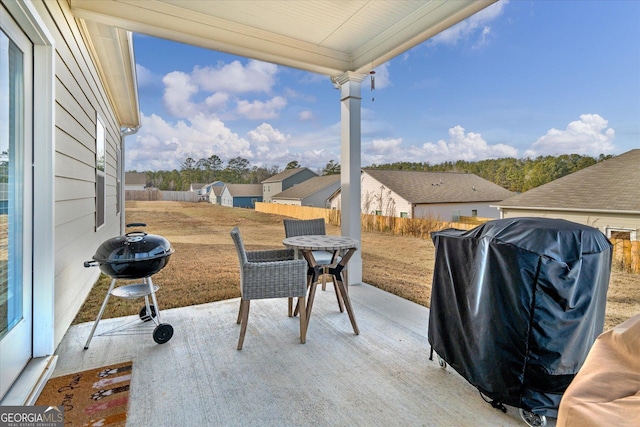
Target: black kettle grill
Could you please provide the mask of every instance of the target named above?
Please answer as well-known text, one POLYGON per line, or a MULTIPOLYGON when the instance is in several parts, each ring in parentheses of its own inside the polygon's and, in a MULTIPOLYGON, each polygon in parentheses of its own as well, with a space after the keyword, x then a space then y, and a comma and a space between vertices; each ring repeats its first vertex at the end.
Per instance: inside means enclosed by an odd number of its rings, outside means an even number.
MULTIPOLYGON (((170 340, 173 334, 173 329, 171 325, 160 322, 160 314, 155 293, 159 287, 152 282, 151 276, 165 267, 174 251, 169 241, 161 236, 147 233, 143 231, 131 231, 122 236, 116 237, 107 240, 98 247, 91 261, 84 261, 84 267, 90 267, 99 266, 102 272, 112 278, 110 286, 84 348, 87 350, 111 295, 122 298, 130 299, 144 297, 145 303, 139 313, 140 320, 146 322, 153 320, 156 326, 153 332, 153 338, 158 344, 162 344, 170 340), (142 283, 129 284, 116 287, 116 279, 142 279, 142 283), (148 301, 151 294, 152 304, 148 301)), ((126 227, 146 227, 145 223, 130 223, 126 227)))

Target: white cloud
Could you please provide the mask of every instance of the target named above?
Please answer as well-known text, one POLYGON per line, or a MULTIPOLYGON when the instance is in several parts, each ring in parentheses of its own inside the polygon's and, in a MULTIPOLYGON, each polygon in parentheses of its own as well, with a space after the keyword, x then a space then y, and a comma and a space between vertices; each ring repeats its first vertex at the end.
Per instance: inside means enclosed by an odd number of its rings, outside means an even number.
POLYGON ((139 88, 150 87, 160 85, 162 80, 161 76, 157 75, 147 68, 141 65, 136 63, 137 84, 139 88))
POLYGON ((372 141, 371 146, 371 151, 378 153, 389 153, 395 150, 399 147, 402 142, 402 138, 396 138, 394 139, 377 139, 372 141))
POLYGON ((273 128, 270 124, 264 123, 247 133, 248 136, 251 141, 262 143, 274 143, 281 144, 286 142, 290 139, 289 135, 286 135, 278 130, 273 128))
POLYGON ((444 159, 436 162, 447 160, 460 160, 475 161, 488 158, 511 157, 517 157, 517 150, 514 148, 505 144, 500 144, 490 145, 482 138, 481 134, 472 132, 465 133, 465 129, 459 125, 449 129, 449 141, 439 140, 436 144, 428 143, 424 144, 423 149, 432 156, 444 159))
POLYGON ((198 92, 198 87, 191 81, 191 77, 186 73, 175 71, 168 74, 162 79, 165 86, 163 98, 165 106, 174 116, 183 118, 191 116, 197 113, 199 108, 191 101, 191 97, 198 92))
POLYGON ((484 44, 488 35, 492 31, 489 23, 501 15, 505 7, 510 2, 507 0, 503 0, 495 3, 455 25, 440 33, 431 39, 429 43, 433 45, 441 44, 450 45, 454 45, 463 40, 474 40, 476 46, 484 44))
POLYGON ((229 95, 225 93, 214 93, 214 94, 206 98, 205 101, 206 106, 214 110, 224 110, 229 99, 229 95))
POLYGON ((294 140, 290 135, 286 134, 267 123, 263 123, 247 133, 247 137, 243 138, 229 129, 221 120, 197 113, 191 120, 182 120, 171 124, 155 114, 148 116, 142 114, 142 126, 138 133, 128 137, 126 143, 126 170, 179 170, 182 162, 188 157, 198 160, 215 154, 225 162, 232 158, 240 156, 250 161, 251 166, 268 167, 275 165, 283 167, 292 160, 297 160, 303 165, 316 170, 321 168, 331 159, 338 160, 339 156, 330 150, 329 146, 337 146, 339 151, 339 132, 332 127, 314 134, 304 135, 294 140), (292 153, 288 147, 296 147, 300 152, 292 153), (317 150, 317 146, 324 146, 325 149, 317 150))
POLYGON ((181 120, 174 124, 168 122, 156 115, 146 116, 142 114, 142 126, 138 133, 126 139, 126 170, 167 170, 180 169, 180 163, 188 157, 196 159, 207 158, 214 154, 225 160, 238 156, 245 157, 253 163, 255 159, 250 143, 231 131, 222 121, 199 114, 187 121, 181 120))
POLYGON ((464 128, 459 125, 449 129, 449 140, 440 140, 436 143, 427 142, 420 146, 402 147, 402 139, 397 138, 385 139, 377 139, 368 144, 364 144, 365 149, 362 155, 362 165, 391 163, 401 161, 428 162, 432 164, 437 164, 446 161, 454 161, 459 160, 476 161, 489 158, 512 157, 517 157, 517 150, 505 144, 497 144, 491 145, 486 142, 479 133, 465 132, 464 128))
POLYGON ((309 110, 303 110, 305 111, 301 111, 298 116, 299 121, 304 122, 312 120, 315 118, 313 112, 309 110))
POLYGON ((237 104, 236 112, 241 115, 249 119, 259 120, 276 118, 281 110, 286 106, 287 102, 284 98, 277 96, 265 102, 257 100, 253 101, 239 100, 237 104))
POLYGON ((615 131, 611 128, 607 128, 609 122, 597 114, 583 114, 578 121, 570 122, 565 130, 559 130, 554 128, 550 129, 547 133, 532 144, 531 148, 524 153, 525 157, 535 157, 543 155, 576 154, 595 156, 602 154, 612 153, 615 149, 613 142, 615 138, 615 131))
MULTIPOLYGON (((227 108, 232 96, 242 93, 255 92, 270 93, 276 82, 275 76, 278 71, 278 66, 260 61, 250 61, 245 65, 236 60, 228 64, 221 63, 216 67, 195 67, 191 73, 176 71, 167 74, 161 79, 164 86, 163 102, 168 111, 176 118, 187 118, 199 113, 207 115, 215 115, 229 119, 237 119, 227 108)), ((264 119, 275 118, 287 103, 285 98, 277 96, 268 101, 256 101, 236 100, 237 108, 236 112, 250 119, 264 119)), ((141 72, 144 79, 148 78, 150 73, 141 66, 141 72)))
POLYGON ((204 90, 212 92, 238 93, 257 92, 262 92, 269 93, 276 82, 275 77, 278 71, 278 67, 273 64, 254 60, 250 60, 245 66, 237 60, 227 64, 222 63, 215 67, 195 67, 192 73, 193 80, 204 90))

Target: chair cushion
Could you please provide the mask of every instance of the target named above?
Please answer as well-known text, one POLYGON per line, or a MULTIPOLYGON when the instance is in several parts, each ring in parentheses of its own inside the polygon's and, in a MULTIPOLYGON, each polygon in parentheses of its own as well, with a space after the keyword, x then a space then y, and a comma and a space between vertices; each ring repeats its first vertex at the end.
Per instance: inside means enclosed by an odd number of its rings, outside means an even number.
MULTIPOLYGON (((328 251, 312 251, 312 253, 318 265, 327 265, 331 264, 331 260, 333 255, 333 253, 328 251)), ((341 260, 338 256, 337 261, 341 260)))

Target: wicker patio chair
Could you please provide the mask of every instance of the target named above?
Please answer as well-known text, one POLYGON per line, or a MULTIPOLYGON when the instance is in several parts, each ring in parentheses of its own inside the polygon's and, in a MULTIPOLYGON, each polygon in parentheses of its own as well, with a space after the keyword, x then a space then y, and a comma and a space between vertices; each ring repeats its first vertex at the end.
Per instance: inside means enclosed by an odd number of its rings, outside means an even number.
POLYGON ((250 301, 256 299, 279 298, 289 298, 290 302, 294 298, 298 298, 298 304, 300 308, 300 342, 305 344, 307 331, 306 310, 306 304, 305 300, 307 288, 306 284, 307 262, 303 259, 297 260, 293 259, 293 250, 282 249, 254 251, 246 251, 238 228, 234 227, 230 233, 235 245, 239 260, 241 301, 237 321, 241 326, 240 334, 237 349, 241 351, 247 327, 250 301))
MULTIPOLYGON (((326 227, 324 218, 319 218, 315 219, 302 220, 296 219, 284 219, 285 237, 291 237, 309 235, 326 235, 326 227)), ((328 270, 331 265, 340 261, 340 255, 333 259, 334 254, 329 251, 312 251, 313 256, 318 265, 316 271, 312 272, 315 278, 322 280, 322 289, 326 291, 326 278, 328 270)), ((334 278, 330 275, 335 290, 340 312, 344 310, 341 296, 337 288, 334 278)), ((346 287, 347 283, 346 270, 344 282, 346 287)))

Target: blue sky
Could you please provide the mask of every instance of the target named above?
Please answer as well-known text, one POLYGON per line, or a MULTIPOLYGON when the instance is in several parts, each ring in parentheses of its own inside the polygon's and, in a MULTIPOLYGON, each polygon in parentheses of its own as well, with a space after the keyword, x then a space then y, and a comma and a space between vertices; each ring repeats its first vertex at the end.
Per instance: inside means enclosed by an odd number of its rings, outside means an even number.
MULTIPOLYGON (((640 0, 617 1, 502 1, 375 69, 376 87, 372 92, 368 80, 362 85, 362 166, 403 161, 438 163, 446 161, 567 154, 619 154, 640 146, 640 0)), ((216 154, 225 162, 239 156, 248 159, 252 166, 283 167, 292 160, 317 171, 333 160, 340 163, 340 96, 328 77, 141 35, 134 35, 142 124, 140 132, 126 138, 126 170, 176 170, 187 156, 196 160, 216 154)))

